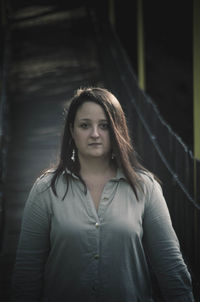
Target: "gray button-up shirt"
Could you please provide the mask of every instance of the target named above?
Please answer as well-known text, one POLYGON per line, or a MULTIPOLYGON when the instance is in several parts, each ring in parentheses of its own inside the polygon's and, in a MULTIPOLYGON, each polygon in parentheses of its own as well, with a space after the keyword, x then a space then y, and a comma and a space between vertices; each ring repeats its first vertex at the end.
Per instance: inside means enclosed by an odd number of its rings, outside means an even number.
POLYGON ((166 301, 189 302, 193 301, 191 285, 191 279, 180 252, 178 240, 173 229, 168 211, 160 186, 150 174, 140 173, 143 190, 138 191, 139 201, 137 200, 133 191, 122 173, 119 169, 117 175, 105 185, 97 212, 89 191, 85 193, 83 184, 76 176, 69 174, 69 185, 67 195, 63 201, 62 198, 66 189, 66 180, 65 175, 61 175, 57 183, 58 198, 56 197, 49 186, 51 177, 51 173, 39 178, 35 183, 29 195, 24 212, 21 234, 17 253, 15 269, 13 277, 13 289, 14 301, 35 302, 41 301, 62 302, 142 302, 153 301, 152 296, 151 281, 148 263, 150 263, 158 278, 159 284, 165 297, 166 301))

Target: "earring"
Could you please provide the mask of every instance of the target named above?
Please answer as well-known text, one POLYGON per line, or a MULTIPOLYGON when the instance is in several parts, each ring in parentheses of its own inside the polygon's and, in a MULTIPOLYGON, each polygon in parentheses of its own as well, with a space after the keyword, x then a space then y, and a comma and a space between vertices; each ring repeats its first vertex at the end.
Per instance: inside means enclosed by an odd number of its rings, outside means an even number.
POLYGON ((75 161, 75 150, 73 148, 71 159, 74 163, 75 161))
POLYGON ((114 153, 112 153, 111 157, 112 161, 115 157, 114 153))

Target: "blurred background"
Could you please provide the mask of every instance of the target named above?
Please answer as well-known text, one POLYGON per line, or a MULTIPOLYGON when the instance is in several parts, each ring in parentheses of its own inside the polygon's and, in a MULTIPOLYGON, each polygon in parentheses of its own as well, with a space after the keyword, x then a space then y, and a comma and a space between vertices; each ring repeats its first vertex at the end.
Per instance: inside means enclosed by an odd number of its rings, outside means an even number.
MULTIPOLYGON (((145 89, 147 94, 150 95, 157 106, 161 114, 174 130, 183 140, 190 149, 193 150, 193 1, 185 1, 164 2, 155 0, 143 1, 143 24, 144 46, 145 74, 146 85, 145 89)), ((137 33, 138 35, 137 22, 137 14, 138 12, 137 1, 128 1, 114 1, 114 15, 115 29, 126 52, 129 58, 135 73, 138 77, 137 33)), ((101 7, 104 3, 104 9, 108 12, 108 8, 109 1, 105 1, 101 1, 101 7)))
MULTIPOLYGON (((163 190, 170 212, 173 224, 180 242, 182 251, 192 277, 196 301, 200 301, 200 123, 200 0, 170 2, 154 0, 149 1, 135 0, 103 0, 99 1, 85 0, 66 1, 62 0, 1 0, 0 55, 0 239, 0 300, 9 302, 11 280, 24 206, 29 192, 36 178, 46 169, 54 165, 57 161, 65 114, 64 110, 76 89, 82 86, 100 86, 111 90, 118 98, 125 112, 134 146, 142 163, 159 177, 163 183, 163 190)), ((162 297, 155 277, 155 301, 162 301, 162 297)))
MULTIPOLYGON (((144 38, 145 67, 146 85, 146 91, 151 97, 157 105, 162 115, 171 126, 176 133, 181 136, 183 140, 192 151, 193 149, 193 38, 193 1, 175 1, 172 3, 153 0, 151 1, 144 1, 143 6, 144 38)), ((137 41, 137 30, 136 1, 134 1, 135 7, 129 10, 121 1, 117 1, 116 8, 117 8, 116 17, 116 28, 122 42, 129 56, 135 72, 137 73, 138 68, 137 63, 137 43, 132 41, 137 41)))

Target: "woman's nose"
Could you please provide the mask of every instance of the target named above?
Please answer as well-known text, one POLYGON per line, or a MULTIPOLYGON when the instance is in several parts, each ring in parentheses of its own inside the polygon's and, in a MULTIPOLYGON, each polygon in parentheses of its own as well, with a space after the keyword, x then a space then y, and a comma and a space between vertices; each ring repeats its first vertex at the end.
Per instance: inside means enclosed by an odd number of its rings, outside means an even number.
POLYGON ((91 136, 96 138, 99 137, 98 127, 93 127, 92 130, 91 136))

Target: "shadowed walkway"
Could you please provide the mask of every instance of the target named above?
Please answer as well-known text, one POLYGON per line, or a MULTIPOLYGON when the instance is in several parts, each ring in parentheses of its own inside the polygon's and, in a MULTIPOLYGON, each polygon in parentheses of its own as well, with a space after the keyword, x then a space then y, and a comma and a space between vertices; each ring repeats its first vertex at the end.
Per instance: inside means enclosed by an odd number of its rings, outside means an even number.
POLYGON ((74 90, 83 85, 102 85, 97 53, 92 31, 86 11, 83 7, 60 11, 52 6, 38 6, 33 8, 29 6, 17 11, 13 11, 11 33, 11 60, 9 72, 9 84, 8 99, 10 103, 11 114, 10 119, 11 127, 10 142, 8 147, 7 172, 4 191, 5 195, 5 219, 3 244, 0 256, 0 289, 2 296, 1 301, 9 301, 10 282, 15 256, 24 205, 31 187, 33 183, 43 170, 55 163, 58 152, 63 123, 63 109, 67 99, 72 96, 74 90))

